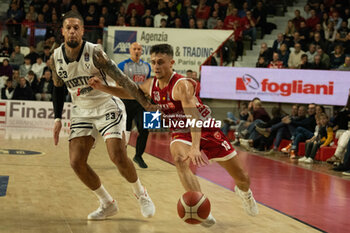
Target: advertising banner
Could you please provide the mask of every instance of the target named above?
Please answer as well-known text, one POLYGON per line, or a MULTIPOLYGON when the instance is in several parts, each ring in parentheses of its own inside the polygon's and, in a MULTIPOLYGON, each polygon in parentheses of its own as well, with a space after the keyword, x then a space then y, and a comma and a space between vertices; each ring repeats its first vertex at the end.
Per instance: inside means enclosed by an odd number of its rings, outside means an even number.
MULTIPOLYGON (((0 127, 12 127, 35 128, 47 128, 51 129, 54 125, 54 115, 52 102, 38 101, 32 101, 10 100, 0 100, 0 127)), ((62 124, 63 128, 69 128, 70 124, 71 103, 65 103, 63 112, 62 117, 62 124)))
POLYGON ((269 102, 292 103, 301 103, 305 104, 312 103, 327 105, 345 105, 348 97, 350 85, 350 72, 344 71, 330 71, 308 70, 277 69, 255 68, 246 68, 203 66, 201 74, 201 89, 200 96, 203 98, 228 99, 237 100, 251 100, 256 97, 260 98, 263 101, 269 102))
POLYGON ((160 28, 130 27, 110 27, 108 29, 107 53, 117 64, 126 59, 130 58, 129 51, 129 47, 133 42, 137 42, 141 44, 143 48, 143 52, 142 59, 150 63, 150 48, 156 44, 167 43, 173 46, 175 63, 174 68, 179 74, 185 74, 188 69, 199 72, 199 66, 218 48, 220 44, 228 38, 232 32, 223 30, 202 30, 198 29, 194 30, 188 29, 160 28))

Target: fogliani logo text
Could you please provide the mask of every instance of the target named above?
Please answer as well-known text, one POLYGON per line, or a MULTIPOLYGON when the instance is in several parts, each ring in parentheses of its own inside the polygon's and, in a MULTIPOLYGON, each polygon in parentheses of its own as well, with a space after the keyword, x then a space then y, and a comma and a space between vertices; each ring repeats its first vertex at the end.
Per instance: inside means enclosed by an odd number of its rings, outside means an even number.
POLYGON ((278 94, 278 93, 282 96, 289 96, 293 94, 303 94, 324 95, 334 95, 334 82, 330 81, 326 84, 317 84, 303 83, 303 80, 295 80, 290 83, 281 83, 273 82, 268 79, 263 79, 260 84, 254 77, 249 75, 249 78, 245 77, 236 77, 236 91, 248 91, 248 89, 264 93, 274 93, 278 94))
MULTIPOLYGON (((25 118, 36 119, 34 118, 43 119, 54 119, 54 113, 53 108, 44 108, 30 107, 26 106, 26 102, 11 102, 9 105, 9 115, 7 116, 11 117, 20 116, 21 118, 25 118)), ((63 109, 62 115, 62 119, 70 119, 70 109, 68 105, 68 110, 63 109)))

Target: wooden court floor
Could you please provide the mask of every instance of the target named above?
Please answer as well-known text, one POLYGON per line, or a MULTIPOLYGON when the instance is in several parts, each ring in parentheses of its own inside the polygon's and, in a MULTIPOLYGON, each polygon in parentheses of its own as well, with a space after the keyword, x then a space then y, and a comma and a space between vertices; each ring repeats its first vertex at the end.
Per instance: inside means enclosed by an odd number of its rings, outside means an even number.
MULTIPOLYGON (((0 197, 0 233, 81 233, 85 232, 98 233, 119 232, 124 233, 177 233, 221 232, 225 233, 284 232, 317 232, 317 230, 269 208, 259 204, 260 214, 256 217, 251 217, 245 214, 240 201, 233 192, 201 178, 199 180, 203 191, 209 198, 212 204, 212 212, 217 220, 217 224, 211 228, 207 229, 197 225, 189 225, 183 222, 177 215, 176 208, 177 200, 184 191, 178 179, 175 167, 146 153, 144 157, 149 166, 149 169, 137 169, 140 178, 146 187, 156 206, 156 215, 150 219, 143 218, 140 212, 139 207, 132 193, 130 185, 119 175, 117 170, 108 158, 102 138, 98 140, 96 147, 90 154, 89 163, 99 175, 105 187, 119 203, 120 213, 105 221, 92 222, 86 220, 86 216, 98 207, 98 202, 94 194, 79 181, 70 167, 68 157, 68 145, 67 138, 61 138, 60 144, 55 147, 49 133, 40 133, 33 138, 30 137, 30 129, 24 130, 18 130, 18 134, 25 132, 25 136, 18 135, 15 129, 10 136, 0 133, 0 149, 16 149, 38 151, 45 153, 41 155, 12 155, 0 154, 0 176, 10 176, 6 196, 0 197)), ((130 158, 134 153, 134 148, 129 146, 128 151, 130 158)))

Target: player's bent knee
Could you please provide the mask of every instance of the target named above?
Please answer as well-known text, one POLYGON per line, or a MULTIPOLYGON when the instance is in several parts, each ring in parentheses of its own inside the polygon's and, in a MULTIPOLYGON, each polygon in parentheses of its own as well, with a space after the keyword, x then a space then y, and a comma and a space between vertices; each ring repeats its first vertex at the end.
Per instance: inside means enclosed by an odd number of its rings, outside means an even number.
POLYGON ((83 160, 78 159, 74 159, 74 158, 70 160, 70 164, 72 168, 75 172, 78 172, 83 170, 86 169, 87 165, 87 162, 83 160))

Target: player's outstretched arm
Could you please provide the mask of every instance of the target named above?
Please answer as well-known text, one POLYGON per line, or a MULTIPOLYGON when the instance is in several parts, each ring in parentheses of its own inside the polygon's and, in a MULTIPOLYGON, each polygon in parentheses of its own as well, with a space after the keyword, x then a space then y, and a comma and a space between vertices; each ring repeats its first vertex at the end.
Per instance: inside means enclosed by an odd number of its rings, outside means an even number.
POLYGON ((49 64, 52 72, 52 77, 54 84, 52 100, 53 100, 53 104, 55 117, 55 123, 53 132, 54 140, 54 144, 57 145, 59 141, 59 134, 62 127, 61 120, 64 103, 64 97, 65 99, 64 90, 64 83, 63 81, 57 74, 54 62, 53 55, 51 55, 49 64))
POLYGON ((139 88, 135 82, 134 82, 120 70, 113 60, 112 61, 100 47, 96 46, 94 50, 94 53, 93 58, 94 64, 97 68, 101 69, 121 86, 127 90, 129 94, 133 96, 145 109, 149 109, 151 104, 147 99, 144 92, 139 88))
MULTIPOLYGON (((173 95, 174 100, 181 101, 182 106, 187 117, 196 122, 199 120, 199 112, 196 105, 197 100, 194 94, 195 90, 194 86, 190 82, 186 80, 181 80, 175 87, 173 95)), ((191 129, 192 144, 191 148, 188 152, 185 159, 190 158, 194 165, 205 165, 206 163, 201 154, 200 149, 201 128, 192 128, 191 126, 190 131, 191 129)))
POLYGON ((133 98, 124 88, 117 86, 119 87, 112 86, 108 86, 102 83, 101 79, 97 77, 93 77, 88 80, 88 84, 93 88, 97 90, 102 91, 107 93, 118 97, 124 99, 133 99, 133 98))

